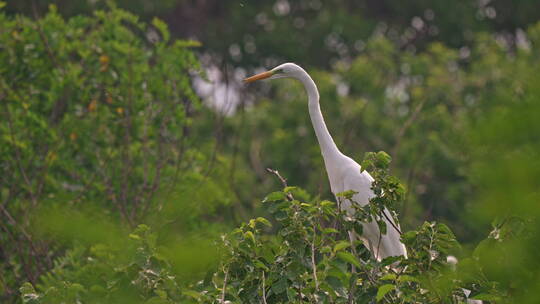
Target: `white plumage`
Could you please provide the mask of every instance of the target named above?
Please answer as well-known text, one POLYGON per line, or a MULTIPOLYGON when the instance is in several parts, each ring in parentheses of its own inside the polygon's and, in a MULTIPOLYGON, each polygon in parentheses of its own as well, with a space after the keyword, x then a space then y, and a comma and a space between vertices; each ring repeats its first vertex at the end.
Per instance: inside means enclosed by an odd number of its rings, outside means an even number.
MULTIPOLYGON (((294 63, 285 63, 269 71, 247 78, 246 83, 266 78, 271 79, 288 77, 297 79, 303 83, 308 96, 308 109, 315 133, 319 143, 330 183, 331 189, 334 194, 350 190, 357 192, 351 199, 362 206, 369 203, 369 199, 374 196, 371 186, 374 178, 366 171, 360 172, 360 165, 350 158, 341 153, 334 142, 325 124, 320 108, 318 90, 315 83, 306 71, 294 63)), ((381 234, 375 221, 361 223, 363 227, 363 233, 360 237, 366 241, 368 247, 376 259, 380 260, 389 256, 407 256, 406 247, 400 242, 400 233, 395 227, 399 228, 399 224, 388 221, 392 219, 389 210, 385 210, 387 217, 381 216, 387 226, 387 234, 381 234)), ((350 201, 346 200, 341 202, 341 207, 349 213, 354 212, 350 201)))

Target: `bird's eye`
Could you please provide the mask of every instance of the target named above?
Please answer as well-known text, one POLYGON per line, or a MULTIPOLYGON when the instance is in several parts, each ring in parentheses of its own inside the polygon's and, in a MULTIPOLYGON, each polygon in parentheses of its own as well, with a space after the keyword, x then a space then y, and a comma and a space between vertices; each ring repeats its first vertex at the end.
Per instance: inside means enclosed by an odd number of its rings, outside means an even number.
POLYGON ((283 73, 284 71, 282 68, 280 69, 278 69, 273 72, 277 73, 283 73))

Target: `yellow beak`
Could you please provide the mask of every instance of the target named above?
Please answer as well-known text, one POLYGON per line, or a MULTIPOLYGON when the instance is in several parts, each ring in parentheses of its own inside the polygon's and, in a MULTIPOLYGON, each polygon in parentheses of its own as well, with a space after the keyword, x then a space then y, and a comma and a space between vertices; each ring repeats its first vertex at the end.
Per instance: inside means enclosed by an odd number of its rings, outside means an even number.
POLYGON ((242 80, 246 83, 250 83, 258 80, 265 79, 270 77, 275 73, 272 71, 267 71, 262 73, 243 79, 245 80, 242 80))

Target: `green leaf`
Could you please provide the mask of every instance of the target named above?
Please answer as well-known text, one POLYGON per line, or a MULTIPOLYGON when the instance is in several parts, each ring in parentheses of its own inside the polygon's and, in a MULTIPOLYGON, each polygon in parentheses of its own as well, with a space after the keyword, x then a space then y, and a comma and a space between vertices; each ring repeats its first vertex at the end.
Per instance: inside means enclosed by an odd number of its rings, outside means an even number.
POLYGON ((68 288, 69 291, 75 293, 80 292, 84 292, 85 290, 84 286, 78 283, 72 283, 68 288))
POLYGON ((383 235, 385 235, 387 231, 387 227, 386 222, 382 221, 383 220, 378 220, 377 222, 376 220, 377 226, 378 224, 379 229, 383 235))
POLYGON ((339 233, 340 232, 336 229, 332 228, 325 228, 321 231, 325 234, 335 233, 339 233))
POLYGON ((350 247, 350 242, 344 241, 340 241, 334 246, 333 251, 336 252, 344 249, 350 247))
POLYGON ((141 240, 141 237, 139 235, 135 234, 129 234, 129 238, 136 240, 141 240))
POLYGON ((390 256, 385 258, 381 261, 381 265, 383 266, 387 266, 392 264, 400 260, 400 257, 398 256, 390 256))
POLYGON ((494 295, 485 293, 481 293, 470 297, 469 299, 476 300, 488 301, 492 302, 496 302, 501 301, 501 297, 494 295))
POLYGON ((266 226, 271 227, 272 225, 268 220, 262 217, 258 217, 256 220, 256 221, 265 225, 266 226))
POLYGON ((403 233, 401 236, 401 240, 406 243, 410 242, 415 240, 417 236, 417 232, 415 231, 410 231, 403 233))
POLYGON ((287 186, 289 187, 285 187, 283 190, 283 192, 288 193, 297 189, 297 187, 295 186, 287 186))
POLYGON ((390 164, 391 160, 391 159, 390 155, 383 151, 379 151, 376 155, 377 163, 378 166, 384 168, 385 168, 390 164))
POLYGON ((251 219, 248 224, 248 226, 252 228, 253 230, 256 226, 256 221, 257 220, 251 219))
POLYGON ((286 220, 288 218, 288 214, 284 211, 279 211, 274 214, 275 219, 279 221, 286 220))
POLYGON ((343 251, 341 251, 336 254, 336 255, 338 258, 355 266, 360 268, 361 266, 360 262, 354 257, 351 253, 343 251))
POLYGON ((165 304, 170 303, 167 300, 162 298, 158 296, 155 296, 151 298, 144 302, 146 304, 165 304))
POLYGON ((386 284, 379 287, 377 292, 376 299, 378 301, 382 300, 386 294, 387 294, 395 288, 395 285, 391 284, 386 284))
POLYGON ((178 40, 175 42, 175 46, 184 48, 191 47, 198 47, 202 46, 201 42, 194 40, 178 40))
POLYGON ((287 280, 285 277, 283 277, 280 279, 272 285, 272 290, 275 294, 279 294, 285 291, 287 288, 288 287, 287 280))
POLYGON ((269 269, 262 261, 258 260, 256 260, 254 264, 257 268, 264 269, 265 271, 269 271, 269 269))
POLYGON ((342 288, 343 286, 342 282, 339 279, 339 278, 333 276, 329 276, 325 279, 331 287, 335 289, 342 288))
POLYGON ((167 293, 166 291, 161 289, 157 289, 156 291, 155 289, 155 293, 162 299, 166 300, 167 298, 167 293))
POLYGON ((253 243, 254 244, 256 243, 254 233, 250 231, 246 231, 244 234, 244 238, 246 239, 250 239, 253 243))
POLYGON ((343 198, 351 199, 357 192, 353 190, 348 190, 346 191, 337 193, 336 196, 339 197, 345 197, 343 198))
POLYGON ((368 168, 372 167, 372 161, 369 159, 364 159, 361 163, 361 172, 365 171, 368 168))
POLYGON ((134 231, 134 232, 139 234, 142 233, 146 232, 150 230, 150 227, 144 224, 139 224, 134 231))
POLYGON ((400 275, 397 280, 400 282, 418 282, 418 279, 412 276, 408 275, 400 275))
POLYGON ((183 294, 191 297, 195 299, 200 299, 201 295, 199 292, 191 290, 183 290, 182 293, 183 294))
POLYGON ((363 226, 361 222, 357 221, 356 220, 353 226, 354 231, 359 235, 363 235, 363 226))
POLYGON ((335 204, 336 203, 326 200, 323 201, 319 204, 324 207, 330 206, 334 206, 335 204))
POLYGON ((263 199, 263 203, 277 201, 283 200, 286 198, 286 194, 285 193, 280 191, 276 191, 269 194, 263 199))
POLYGON ((390 274, 387 274, 381 277, 380 279, 383 280, 392 280, 392 281, 396 279, 396 275, 392 273, 388 273, 390 274))
POLYGON ((164 41, 168 41, 170 37, 169 30, 168 32, 167 24, 158 18, 157 17, 154 17, 153 21, 152 19, 152 25, 154 25, 160 32, 162 36, 164 41))

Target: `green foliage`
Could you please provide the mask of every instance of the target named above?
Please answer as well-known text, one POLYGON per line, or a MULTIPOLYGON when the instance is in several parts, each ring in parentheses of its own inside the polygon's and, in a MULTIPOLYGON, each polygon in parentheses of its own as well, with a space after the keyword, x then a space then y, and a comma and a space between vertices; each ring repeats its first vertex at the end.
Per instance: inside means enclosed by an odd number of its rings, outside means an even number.
MULTIPOLYGON (((479 244, 474 253, 481 267, 490 278, 500 283, 499 288, 512 297, 514 303, 538 303, 537 291, 539 262, 535 253, 540 249, 538 243, 540 232, 538 222, 540 216, 538 205, 540 198, 538 194, 540 171, 539 153, 540 143, 538 136, 539 121, 536 114, 540 112, 540 80, 538 76, 540 56, 532 49, 518 51, 512 61, 503 61, 499 69, 512 71, 508 74, 493 75, 486 80, 492 88, 492 92, 485 92, 483 101, 490 107, 487 112, 470 124, 473 130, 468 137, 472 159, 469 172, 472 180, 478 187, 479 191, 474 198, 479 204, 475 214, 478 219, 485 222, 493 221, 492 230, 488 238, 479 244)), ((536 50, 540 45, 540 23, 528 30, 532 47, 536 50)), ((490 61, 499 61, 505 55, 494 53, 490 61)))
POLYGON ((133 221, 149 205, 163 175, 172 175, 180 157, 185 154, 181 145, 184 129, 190 125, 189 108, 197 106, 197 99, 191 89, 187 72, 199 66, 190 50, 177 43, 167 44, 167 32, 162 23, 156 22, 159 31, 138 21, 137 17, 120 10, 97 11, 92 18, 79 17, 64 21, 53 6, 49 14, 37 21, 21 18, 16 21, 5 20, 2 39, 5 51, 0 59, 3 70, 2 87, 4 94, 4 120, 11 123, 3 125, 3 154, 18 155, 16 160, 11 161, 2 170, 18 173, 7 185, 8 190, 14 184, 23 184, 30 188, 26 190, 34 202, 40 195, 39 191, 53 191, 63 188, 73 193, 75 199, 84 188, 81 199, 88 198, 101 200, 107 198, 128 222, 133 221), (37 181, 28 180, 38 168, 42 168, 37 181), (41 183, 43 188, 33 189, 33 183, 41 183))
MULTIPOLYGON (((160 244, 158 235, 145 225, 141 225, 112 244, 95 242, 88 245, 76 246, 56 261, 52 270, 41 278, 37 288, 27 282, 20 288, 23 303, 49 303, 81 301, 87 303, 96 303, 105 300, 117 303, 212 303, 226 301, 233 303, 349 303, 351 298, 360 303, 466 303, 463 287, 472 290, 472 297, 497 302, 503 294, 498 284, 487 279, 477 258, 464 259, 465 271, 446 261, 447 255, 459 251, 459 245, 450 229, 445 224, 425 222, 418 230, 405 233, 402 238, 408 250, 408 257, 390 257, 378 262, 361 241, 351 242, 348 232, 354 229, 361 219, 338 211, 334 202, 310 198, 306 192, 296 187, 287 187, 280 191, 270 193, 262 202, 272 215, 273 223, 262 217, 250 220, 222 237, 220 246, 223 257, 216 271, 209 269, 203 281, 184 280, 174 265, 175 255, 188 249, 179 250, 173 245, 160 244)), ((384 153, 367 153, 364 163, 370 165, 377 178, 374 184, 382 189, 372 200, 372 204, 383 196, 383 207, 395 205, 400 197, 384 195, 395 185, 380 182, 391 179, 388 173, 388 156, 384 153)), ((519 231, 522 226, 517 219, 500 234, 505 238, 519 231)), ((198 245, 197 252, 201 260, 206 249, 198 245)), ((479 254, 485 244, 481 244, 475 253, 476 258, 479 254)), ((186 260, 177 265, 187 265, 186 260)))
MULTIPOLYGON (((201 216, 213 216, 220 207, 231 203, 234 192, 219 186, 230 177, 223 169, 230 162, 225 156, 211 154, 216 146, 213 137, 197 138, 194 128, 196 115, 202 111, 200 101, 192 90, 190 74, 199 70, 199 64, 191 48, 198 43, 171 39, 166 24, 158 19, 149 24, 140 21, 138 17, 112 5, 104 11, 96 11, 90 16, 80 16, 64 19, 51 4, 48 14, 36 20, 21 16, 10 16, 0 10, 0 159, 0 243, 2 263, 0 267, 0 301, 12 300, 23 281, 38 282, 38 277, 52 267, 55 258, 74 246, 83 246, 83 253, 99 242, 112 246, 121 240, 126 230, 142 222, 150 223, 165 238, 177 241, 179 234, 190 235, 194 230, 217 231, 222 222, 211 224, 200 221, 201 216)), ((187 249, 172 262, 173 266, 194 260, 198 255, 187 249)), ((183 275, 194 274, 200 266, 184 270, 183 275)), ((171 253, 189 247, 185 242, 177 248, 170 248, 171 253)))
POLYGON ((20 290, 23 303, 71 303, 75 302, 90 303, 103 303, 103 301, 114 303, 179 303, 182 298, 182 292, 169 257, 163 254, 158 245, 156 239, 157 235, 146 225, 140 225, 130 233, 126 245, 122 246, 118 244, 95 244, 89 247, 77 246, 71 249, 63 256, 55 261, 54 266, 51 271, 41 277, 36 291, 30 283, 24 283, 20 290))
MULTIPOLYGON (((459 245, 450 229, 445 224, 425 222, 417 231, 410 231, 402 236, 410 257, 389 257, 380 262, 373 258, 364 244, 359 241, 351 243, 348 232, 356 228, 356 224, 365 219, 360 216, 351 216, 337 210, 335 203, 307 197, 298 199, 296 194, 300 192, 298 188, 288 187, 282 191, 270 193, 263 202, 276 222, 275 228, 271 229, 268 221, 260 217, 245 223, 223 238, 225 257, 219 269, 210 280, 197 284, 194 288, 200 293, 199 302, 207 303, 220 299, 236 303, 350 303, 350 298, 359 303, 452 303, 465 303, 464 287, 476 290, 482 288, 485 297, 493 294, 489 280, 473 285, 460 279, 452 264, 447 263, 446 256, 459 250, 459 245)), ((395 205, 402 196, 385 195, 392 189, 402 189, 402 185, 388 174, 389 156, 383 152, 367 154, 364 164, 369 164, 376 177, 373 188, 380 187, 376 197, 371 200, 371 204, 381 204, 383 208, 395 205)))
MULTIPOLYGON (((367 152, 361 166, 362 170, 368 170, 375 180, 372 184, 372 189, 376 197, 370 200, 370 204, 361 209, 365 209, 369 208, 371 215, 369 219, 377 219, 380 228, 382 227, 381 231, 386 231, 388 228, 383 220, 378 215, 383 214, 384 207, 395 211, 399 207, 395 204, 398 202, 402 202, 405 192, 405 188, 396 177, 388 174, 389 166, 392 158, 384 151, 380 151, 376 153, 371 152, 367 152)), ((392 213, 394 216, 394 221, 397 222, 396 213, 392 213)), ((363 219, 359 218, 359 220, 366 221, 363 219)))

